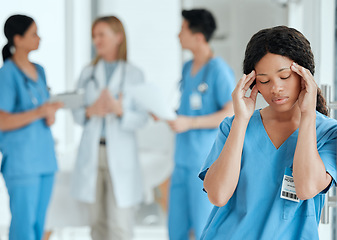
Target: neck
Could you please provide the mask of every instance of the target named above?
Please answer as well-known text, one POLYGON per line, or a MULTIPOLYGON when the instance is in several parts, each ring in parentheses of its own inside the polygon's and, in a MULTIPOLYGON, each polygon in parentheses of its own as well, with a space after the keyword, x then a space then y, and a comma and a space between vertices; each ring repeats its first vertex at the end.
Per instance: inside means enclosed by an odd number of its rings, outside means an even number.
POLYGON ((17 49, 14 54, 13 53, 12 60, 19 66, 23 66, 31 64, 28 57, 29 52, 28 52, 21 50, 17 49))
POLYGON ((213 58, 213 53, 208 43, 206 43, 199 46, 198 47, 198 48, 192 50, 192 51, 194 58, 194 64, 199 65, 204 65, 212 56, 213 58))
POLYGON ((262 110, 265 114, 265 119, 272 120, 280 122, 289 122, 298 121, 299 123, 301 116, 301 112, 297 102, 291 109, 285 112, 278 112, 271 108, 270 106, 262 110))
POLYGON ((103 56, 102 57, 103 60, 107 62, 112 62, 118 60, 118 49, 117 49, 112 52, 110 52, 110 53, 103 56))

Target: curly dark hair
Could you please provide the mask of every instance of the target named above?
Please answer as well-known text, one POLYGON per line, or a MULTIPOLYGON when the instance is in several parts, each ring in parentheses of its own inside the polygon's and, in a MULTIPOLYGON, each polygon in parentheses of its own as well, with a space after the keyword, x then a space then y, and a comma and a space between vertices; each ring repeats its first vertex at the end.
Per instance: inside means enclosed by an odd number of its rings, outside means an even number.
MULTIPOLYGON (((261 30, 252 36, 246 47, 245 56, 243 64, 243 72, 248 75, 253 70, 254 70, 257 63, 268 53, 276 54, 287 57, 310 71, 314 76, 315 68, 314 56, 311 49, 310 42, 298 30, 284 26, 278 26, 271 28, 261 30)), ((317 101, 316 110, 328 117, 329 113, 324 97, 323 97, 320 89, 318 87, 317 94, 317 101)), ((256 84, 255 80, 251 86, 251 88, 256 84)))

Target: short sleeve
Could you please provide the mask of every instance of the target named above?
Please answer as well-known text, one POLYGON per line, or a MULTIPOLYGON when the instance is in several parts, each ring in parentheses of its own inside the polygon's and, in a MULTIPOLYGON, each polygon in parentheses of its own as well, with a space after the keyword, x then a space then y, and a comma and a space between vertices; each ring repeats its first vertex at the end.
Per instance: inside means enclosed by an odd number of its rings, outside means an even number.
POLYGON ((223 120, 219 127, 217 136, 210 152, 204 164, 201 169, 199 175, 200 180, 204 180, 206 174, 209 168, 218 158, 224 146, 230 131, 231 126, 234 116, 230 117, 228 117, 223 120))
POLYGON ((0 69, 0 110, 7 112, 13 112, 15 107, 16 99, 16 85, 15 80, 7 69, 0 69))
POLYGON ((231 70, 229 66, 225 65, 225 67, 222 67, 220 71, 218 73, 215 79, 215 85, 216 83, 215 90, 216 102, 220 108, 223 108, 227 102, 231 101, 232 99, 231 95, 235 87, 235 79, 233 71, 231 70))
MULTIPOLYGON (((332 176, 333 180, 333 184, 336 184, 336 179, 337 175, 336 170, 336 160, 337 138, 337 126, 336 121, 333 120, 334 124, 326 129, 324 133, 318 140, 318 152, 323 162, 327 172, 332 176)), ((317 135, 320 136, 321 134, 317 135)))

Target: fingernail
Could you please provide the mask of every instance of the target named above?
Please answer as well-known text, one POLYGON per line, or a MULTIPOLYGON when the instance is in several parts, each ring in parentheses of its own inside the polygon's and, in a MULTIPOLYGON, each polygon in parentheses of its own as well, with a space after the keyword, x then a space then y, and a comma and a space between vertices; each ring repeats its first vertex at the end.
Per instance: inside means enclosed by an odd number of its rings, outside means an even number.
POLYGON ((295 62, 291 63, 295 66, 296 66, 296 63, 295 62))

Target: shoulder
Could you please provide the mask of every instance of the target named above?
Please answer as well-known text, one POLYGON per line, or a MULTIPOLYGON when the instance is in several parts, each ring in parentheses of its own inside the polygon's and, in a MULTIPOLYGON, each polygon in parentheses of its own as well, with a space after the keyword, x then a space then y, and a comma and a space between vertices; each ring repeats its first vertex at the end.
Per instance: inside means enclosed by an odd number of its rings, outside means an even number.
POLYGON ((14 83, 15 78, 15 71, 16 71, 14 63, 10 60, 6 60, 3 65, 0 69, 0 81, 2 84, 7 82, 10 83, 14 83))
POLYGON ((336 138, 337 136, 337 122, 336 120, 324 115, 319 112, 316 111, 316 126, 317 140, 318 142, 324 139, 336 138))
POLYGON ((182 71, 183 73, 189 69, 190 68, 191 68, 193 61, 194 60, 188 60, 190 61, 186 61, 183 65, 182 71))
POLYGON ((219 129, 221 133, 227 136, 228 135, 231 128, 232 124, 233 121, 235 116, 234 115, 230 117, 226 117, 220 124, 219 129))
POLYGON ((219 57, 214 57, 210 62, 210 64, 214 70, 221 71, 232 71, 231 67, 228 64, 223 58, 219 57))
POLYGON ((125 67, 126 75, 126 77, 127 81, 133 83, 133 84, 142 83, 145 81, 144 78, 144 74, 142 70, 140 68, 133 64, 129 62, 122 61, 122 70, 123 72, 123 67, 125 67))
POLYGON ((10 73, 14 71, 15 70, 15 66, 13 62, 12 61, 8 59, 9 60, 6 60, 3 64, 3 65, 0 69, 0 73, 1 75, 5 75, 10 73))
POLYGON ((45 72, 44 68, 39 64, 37 63, 32 63, 34 64, 39 75, 42 75, 42 78, 45 80, 46 79, 45 72))
POLYGON ((183 68, 186 68, 192 65, 193 61, 193 59, 187 61, 183 64, 183 68))
POLYGON ((95 65, 91 64, 89 64, 85 66, 84 67, 81 72, 81 78, 87 78, 93 74, 94 69, 95 65))
POLYGON ((337 126, 337 120, 334 119, 324 115, 325 114, 319 113, 321 112, 316 111, 316 125, 317 129, 319 127, 332 128, 336 128, 337 126))
POLYGON ((36 67, 38 71, 43 71, 44 73, 44 69, 40 64, 36 63, 33 63, 36 67))
MULTIPOLYGON (((221 122, 220 127, 222 130, 229 129, 231 128, 233 120, 234 120, 235 116, 234 114, 233 116, 229 117, 227 117, 221 122)), ((259 120, 260 116, 260 109, 256 109, 258 110, 255 110, 249 121, 247 129, 253 125, 259 120)))
POLYGON ((143 75, 143 71, 140 68, 133 64, 128 62, 123 61, 120 63, 124 64, 127 71, 132 73, 135 74, 143 75))
POLYGON ((215 79, 221 82, 227 82, 234 83, 235 81, 234 73, 230 66, 221 58, 219 57, 215 57, 217 58, 213 58, 209 64, 210 64, 210 71, 214 78, 215 79))

